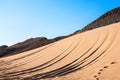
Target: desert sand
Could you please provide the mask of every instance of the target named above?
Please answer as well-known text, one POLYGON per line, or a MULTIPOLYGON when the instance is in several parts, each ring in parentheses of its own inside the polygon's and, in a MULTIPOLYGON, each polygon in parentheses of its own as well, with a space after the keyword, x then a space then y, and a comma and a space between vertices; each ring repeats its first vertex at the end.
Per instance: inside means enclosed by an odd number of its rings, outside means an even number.
POLYGON ((92 30, 77 34, 61 40, 47 45, 43 47, 37 48, 33 50, 28 51, 14 55, 6 57, 0 58, 0 80, 48 80, 120 80, 120 32, 120 22, 116 23, 92 30))

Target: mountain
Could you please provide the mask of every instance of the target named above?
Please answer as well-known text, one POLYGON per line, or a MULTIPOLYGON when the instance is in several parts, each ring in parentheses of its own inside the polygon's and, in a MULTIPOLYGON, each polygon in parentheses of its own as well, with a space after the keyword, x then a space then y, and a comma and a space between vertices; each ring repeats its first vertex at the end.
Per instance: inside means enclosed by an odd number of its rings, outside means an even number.
POLYGON ((90 30, 104 26, 115 23, 120 22, 120 7, 119 7, 117 8, 116 8, 108 12, 101 16, 96 20, 86 26, 82 29, 75 32, 74 34, 81 33, 79 32, 84 32, 90 30))
POLYGON ((107 25, 115 23, 120 22, 120 7, 119 7, 117 8, 116 8, 108 12, 101 16, 96 20, 86 26, 82 29, 75 32, 74 33, 67 36, 63 36, 57 37, 53 39, 48 39, 44 37, 32 38, 22 42, 18 43, 14 45, 10 46, 9 47, 4 45, 0 47, 0 57, 1 57, 5 56, 19 53, 33 49, 43 46, 44 46, 46 45, 57 41, 70 36, 83 32, 97 28, 107 25))

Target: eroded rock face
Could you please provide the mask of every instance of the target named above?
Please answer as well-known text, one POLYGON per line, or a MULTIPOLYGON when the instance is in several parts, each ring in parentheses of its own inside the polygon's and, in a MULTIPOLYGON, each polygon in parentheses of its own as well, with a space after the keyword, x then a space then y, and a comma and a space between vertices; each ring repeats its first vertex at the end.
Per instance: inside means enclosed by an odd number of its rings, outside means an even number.
POLYGON ((53 39, 48 39, 44 37, 32 38, 31 38, 27 40, 16 44, 11 46, 10 47, 6 46, 5 45, 0 47, 0 57, 8 55, 16 54, 22 52, 37 48, 43 46, 54 42, 70 36, 73 35, 83 32, 94 29, 100 27, 114 23, 120 22, 120 7, 119 7, 117 8, 116 8, 106 13, 93 22, 89 24, 85 27, 82 29, 75 32, 74 33, 67 36, 63 36, 57 37, 53 39))

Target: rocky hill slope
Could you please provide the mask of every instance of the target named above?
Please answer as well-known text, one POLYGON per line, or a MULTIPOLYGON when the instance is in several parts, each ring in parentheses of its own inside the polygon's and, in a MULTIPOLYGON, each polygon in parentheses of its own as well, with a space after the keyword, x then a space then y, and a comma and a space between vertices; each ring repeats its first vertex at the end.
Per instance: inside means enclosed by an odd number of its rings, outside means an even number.
POLYGON ((114 23, 120 22, 120 7, 116 8, 108 12, 101 16, 96 20, 86 26, 82 29, 75 32, 74 34, 86 31, 94 29, 100 27, 108 25, 114 23))

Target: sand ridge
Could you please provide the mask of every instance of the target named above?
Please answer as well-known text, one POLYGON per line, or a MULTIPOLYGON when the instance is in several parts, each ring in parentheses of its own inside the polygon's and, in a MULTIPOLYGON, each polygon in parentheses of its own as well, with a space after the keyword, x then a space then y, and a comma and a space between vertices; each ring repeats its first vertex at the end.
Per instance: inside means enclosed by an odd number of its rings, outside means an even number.
POLYGON ((13 80, 38 80, 42 79, 51 80, 114 80, 119 80, 120 78, 120 74, 119 76, 120 70, 119 71, 120 61, 120 56, 119 52, 120 44, 119 39, 120 41, 120 22, 118 23, 113 24, 103 27, 99 28, 89 31, 71 36, 69 37, 56 42, 33 50, 28 51, 15 55, 2 58, 0 58, 0 80, 8 79, 8 80, 12 79, 13 80), (113 75, 109 77, 110 76, 111 71, 113 75), (112 70, 116 70, 117 71, 112 71, 112 70), (114 76, 118 75, 117 76, 117 77, 114 76))

